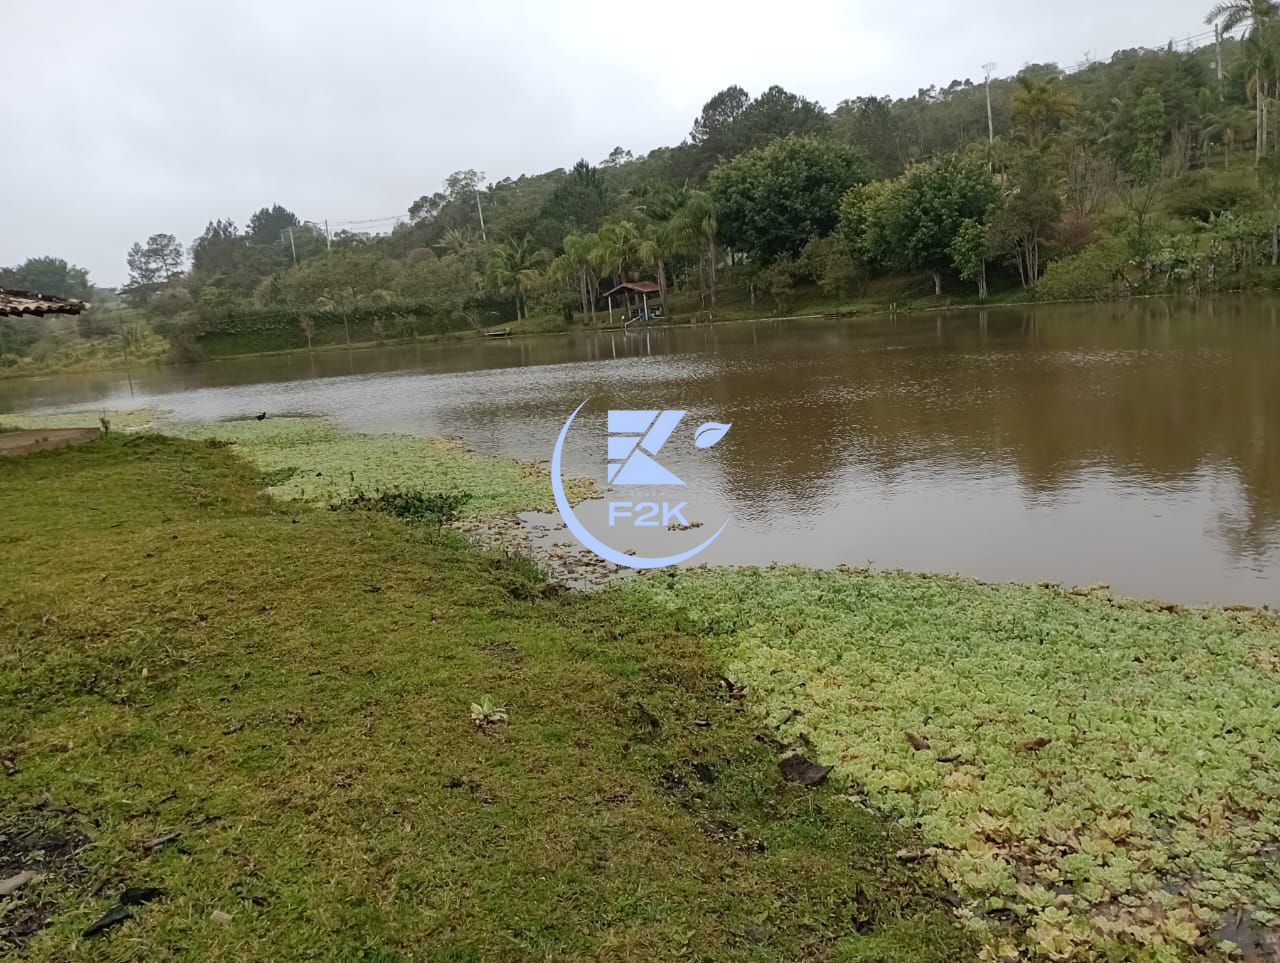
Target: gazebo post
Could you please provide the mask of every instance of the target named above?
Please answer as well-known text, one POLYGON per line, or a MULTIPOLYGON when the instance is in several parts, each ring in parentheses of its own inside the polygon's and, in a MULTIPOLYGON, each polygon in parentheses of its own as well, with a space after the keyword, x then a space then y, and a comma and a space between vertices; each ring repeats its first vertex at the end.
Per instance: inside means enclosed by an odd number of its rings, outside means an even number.
POLYGON ((647 302, 647 292, 642 292, 643 304, 643 315, 646 322, 649 320, 649 314, 647 302))

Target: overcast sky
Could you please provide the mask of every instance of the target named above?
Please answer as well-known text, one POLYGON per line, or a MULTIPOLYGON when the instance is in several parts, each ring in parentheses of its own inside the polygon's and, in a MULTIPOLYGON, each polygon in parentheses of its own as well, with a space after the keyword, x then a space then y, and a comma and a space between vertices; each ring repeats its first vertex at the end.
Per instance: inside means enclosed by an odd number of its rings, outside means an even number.
POLYGON ((681 141, 702 104, 719 89, 737 82, 754 95, 775 82, 833 108, 841 99, 866 94, 909 95, 920 87, 980 76, 987 60, 1009 74, 1028 61, 1070 64, 1123 47, 1149 46, 1200 32, 1208 0, 1080 0, 1051 4, 1021 0, 915 0, 914 4, 859 0, 577 2, 573 0, 344 0, 0 0, 6 48, 0 64, 4 151, 0 151, 0 266, 51 253, 86 267, 99 285, 124 282, 126 248, 151 233, 167 231, 186 244, 213 218, 230 216, 241 226, 260 205, 281 202, 304 219, 342 221, 403 214, 416 196, 434 191, 453 169, 477 167, 492 180, 604 158, 616 144, 638 153, 681 141))

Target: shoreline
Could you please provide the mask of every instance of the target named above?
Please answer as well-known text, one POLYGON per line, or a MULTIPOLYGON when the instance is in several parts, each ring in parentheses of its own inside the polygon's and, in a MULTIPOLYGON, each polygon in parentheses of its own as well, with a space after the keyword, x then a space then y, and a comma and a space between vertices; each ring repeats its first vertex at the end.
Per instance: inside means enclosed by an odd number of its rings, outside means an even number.
MULTIPOLYGON (((837 304, 832 310, 778 315, 750 315, 742 317, 723 317, 708 321, 653 323, 629 327, 616 324, 583 325, 571 324, 557 330, 543 331, 517 331, 501 338, 490 338, 482 331, 462 331, 412 338, 328 344, 310 348, 302 347, 219 355, 195 362, 177 363, 165 360, 136 365, 119 364, 44 368, 36 371, 18 371, 0 368, 0 381, 47 378, 66 375, 180 369, 216 364, 225 361, 371 350, 418 345, 468 345, 493 341, 525 340, 611 332, 628 334, 655 330, 694 329, 727 324, 751 324, 828 319, 850 321, 919 316, 957 311, 976 311, 1068 305, 1122 304, 1137 301, 1172 300, 1200 300, 1244 294, 1280 296, 1268 289, 1241 289, 1196 296, 1174 293, 1144 294, 1118 298, 1047 300, 1026 299, 933 305, 905 299, 903 307, 883 302, 843 309, 837 304)), ((512 327, 509 323, 494 328, 512 327)))
MULTIPOLYGON (((106 413, 112 432, 148 433, 230 445, 268 478, 297 467, 281 481, 267 484, 265 491, 274 498, 324 507, 380 489, 412 490, 473 484, 485 471, 500 467, 503 480, 487 490, 451 525, 480 547, 529 557, 553 579, 572 589, 599 588, 636 573, 600 559, 569 536, 567 527, 556 516, 545 462, 525 461, 506 454, 482 454, 460 438, 353 431, 325 416, 302 413, 277 415, 262 425, 248 418, 217 421, 173 420, 156 408, 106 413), (417 466, 442 459, 450 465, 442 474, 423 473, 417 466), (319 452, 306 467, 289 465, 311 446, 319 452), (487 510, 495 503, 503 505, 500 511, 487 510), (520 517, 527 514, 541 516, 532 520, 520 517), (312 476, 327 479, 316 484, 312 476)), ((1280 608, 1269 603, 1171 601, 1167 597, 1119 594, 1105 583, 1073 584, 1047 579, 991 579, 958 571, 898 567, 880 568, 844 562, 829 566, 764 561, 740 565, 702 563, 679 567, 679 571, 790 571, 914 577, 949 580, 974 586, 1045 591, 1066 597, 1110 599, 1116 605, 1163 611, 1253 612, 1280 616, 1280 608)), ((57 413, 21 412, 0 416, 0 425, 28 429, 62 430, 83 427, 99 419, 98 409, 57 413)), ((565 479, 572 504, 602 497, 597 484, 588 479, 565 479)))

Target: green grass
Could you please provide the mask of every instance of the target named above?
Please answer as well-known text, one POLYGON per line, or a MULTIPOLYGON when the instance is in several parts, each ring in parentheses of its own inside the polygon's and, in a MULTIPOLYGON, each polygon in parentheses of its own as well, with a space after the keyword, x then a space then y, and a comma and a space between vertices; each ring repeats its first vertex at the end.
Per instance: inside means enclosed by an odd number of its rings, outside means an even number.
POLYGON ((672 614, 684 631, 706 635, 782 737, 807 739, 873 807, 922 835, 943 874, 964 900, 964 915, 986 943, 1045 959, 1180 959, 1224 956, 1231 948, 1219 945, 1238 918, 1252 920, 1254 934, 1280 932, 1280 669, 1280 619, 1270 613, 1129 603, 1089 594, 928 576, 778 569, 692 572, 635 580, 628 588, 649 606, 672 614))
POLYGON ((44 862, 48 874, 0 903, 0 930, 34 916, 50 919, 16 954, 39 962, 87 959, 402 960, 959 960, 973 958, 929 869, 892 855, 916 844, 826 788, 803 790, 780 781, 776 750, 740 701, 728 697, 702 640, 676 627, 675 617, 622 590, 571 596, 546 592, 531 567, 475 551, 453 536, 374 512, 338 512, 262 496, 263 474, 230 449, 201 442, 115 434, 94 445, 0 462, 0 754, 17 772, 0 778, 0 867, 14 867, 18 828, 87 841, 70 862, 44 862), (160 886, 166 894, 109 934, 88 942, 78 937, 126 885, 160 886), (505 708, 509 721, 479 728, 471 720, 471 703, 505 708), (176 833, 178 838, 148 851, 144 842, 176 833))
POLYGON ((454 533, 372 512, 327 512, 330 503, 389 489, 468 496, 462 511, 476 518, 547 506, 547 476, 536 466, 479 455, 449 441, 349 434, 315 418, 176 426, 187 440, 113 434, 99 445, 1 463, 0 636, 17 642, 0 653, 0 757, 18 760, 11 806, 0 801, 0 879, 6 826, 45 821, 91 839, 75 870, 52 872, 18 907, 56 906, 53 925, 27 946, 35 960, 83 953, 73 935, 108 904, 86 894, 95 882, 163 885, 171 895, 96 947, 136 946, 138 955, 369 958, 502 959, 963 959, 973 955, 953 916, 990 959, 1157 961, 1233 957, 1228 937, 1262 946, 1280 913, 1280 620, 1268 613, 1119 602, 1100 595, 897 573, 724 570, 653 574, 590 595, 551 592, 535 564, 469 549, 454 533), (839 791, 800 792, 780 783, 775 764, 783 744, 835 765, 839 791), (173 830, 181 840, 147 857, 138 843, 173 830), (748 687, 748 700, 732 700, 717 680, 722 671, 748 687), (472 704, 510 718, 476 729, 472 704), (212 909, 233 913, 228 927, 209 922, 212 909), (863 805, 897 825, 888 834, 863 805))
MULTIPOLYGON (((212 423, 178 423, 166 429, 173 434, 199 440, 215 439, 228 443, 267 476, 269 493, 279 498, 327 505, 390 488, 436 493, 469 495, 460 515, 469 518, 531 510, 550 511, 555 508, 546 473, 536 465, 502 457, 476 454, 458 442, 444 439, 384 434, 377 435, 347 432, 320 418, 292 417, 212 423)), ((576 480, 566 490, 575 501, 594 493, 594 485, 576 480)))

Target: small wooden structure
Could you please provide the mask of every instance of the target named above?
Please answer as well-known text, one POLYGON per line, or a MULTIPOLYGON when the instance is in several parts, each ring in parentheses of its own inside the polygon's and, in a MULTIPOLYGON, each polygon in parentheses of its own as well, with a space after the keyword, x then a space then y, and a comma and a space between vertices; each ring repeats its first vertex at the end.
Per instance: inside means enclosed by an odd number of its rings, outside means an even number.
POLYGON ((0 316, 16 316, 25 315, 44 316, 49 314, 78 315, 89 308, 89 304, 82 301, 20 290, 0 288, 0 316))
POLYGON ((622 296, 628 316, 624 321, 624 326, 634 321, 648 321, 663 317, 664 313, 659 305, 651 310, 648 300, 649 295, 661 293, 659 285, 653 282, 643 281, 639 282, 623 282, 601 296, 609 300, 611 312, 614 295, 622 296), (633 303, 638 295, 641 305, 633 303))

